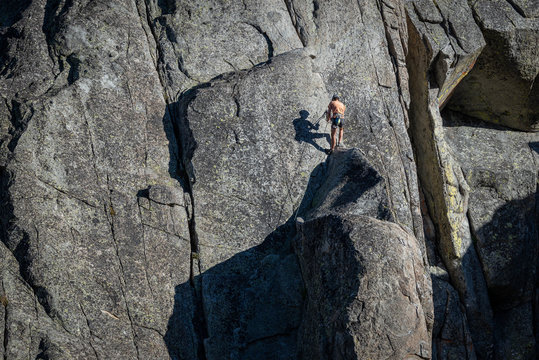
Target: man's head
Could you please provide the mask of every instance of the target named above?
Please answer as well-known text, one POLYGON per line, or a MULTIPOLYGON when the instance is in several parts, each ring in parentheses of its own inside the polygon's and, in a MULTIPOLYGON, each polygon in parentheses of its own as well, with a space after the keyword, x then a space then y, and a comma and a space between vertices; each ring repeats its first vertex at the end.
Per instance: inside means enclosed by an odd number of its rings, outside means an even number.
POLYGON ((332 101, 339 100, 339 96, 336 94, 334 94, 332 98, 332 101))

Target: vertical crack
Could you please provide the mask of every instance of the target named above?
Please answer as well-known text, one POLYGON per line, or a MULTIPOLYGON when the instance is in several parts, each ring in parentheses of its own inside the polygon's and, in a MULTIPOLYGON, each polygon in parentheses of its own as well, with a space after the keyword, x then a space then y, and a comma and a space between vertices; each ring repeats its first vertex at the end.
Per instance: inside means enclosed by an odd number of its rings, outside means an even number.
POLYGON ((196 227, 195 201, 193 191, 193 186, 196 181, 196 175, 191 160, 197 147, 197 144, 189 125, 189 121, 187 117, 187 110, 189 105, 196 97, 198 89, 211 86, 210 82, 193 87, 181 94, 177 102, 168 105, 167 109, 173 129, 175 140, 177 144, 179 154, 178 158, 177 177, 175 177, 179 182, 187 196, 186 200, 187 204, 185 208, 187 214, 190 245, 191 250, 190 254, 190 268, 189 281, 193 296, 193 301, 195 306, 192 323, 197 341, 197 358, 200 360, 206 360, 206 352, 204 344, 204 339, 208 338, 208 331, 206 317, 204 311, 201 279, 196 277, 202 273, 199 240, 196 227))
POLYGON ((304 29, 300 26, 298 18, 302 19, 301 18, 296 12, 294 8, 293 0, 285 0, 285 2, 291 21, 299 39, 305 48, 307 45, 307 40, 304 33, 303 34, 304 29))
MULTIPOLYGON (((137 11, 142 24, 143 18, 145 20, 154 40, 155 44, 156 57, 154 58, 156 71, 163 91, 163 95, 166 103, 169 104, 172 98, 168 92, 168 88, 166 85, 166 81, 163 77, 164 75, 159 69, 160 64, 163 59, 163 51, 154 25, 151 18, 150 8, 147 0, 143 0, 144 5, 145 9, 145 18, 141 13, 137 5, 135 4, 137 11)), ((142 27, 146 35, 149 48, 151 49, 150 42, 148 38, 149 37, 143 24, 142 27)))
MULTIPOLYGON (((154 40, 156 54, 154 58, 155 68, 163 91, 163 95, 166 103, 166 111, 169 115, 173 130, 178 150, 178 162, 177 173, 171 175, 178 181, 189 198, 186 208, 191 252, 190 259, 190 268, 189 281, 193 294, 193 300, 195 304, 195 311, 192 321, 198 343, 197 354, 198 359, 206 360, 204 341, 208 336, 206 320, 203 308, 201 283, 195 279, 195 274, 201 274, 198 236, 196 231, 195 206, 192 186, 196 181, 190 160, 196 148, 196 143, 189 128, 186 116, 187 106, 196 96, 196 90, 201 87, 209 86, 209 84, 198 85, 182 93, 176 103, 169 93, 165 78, 165 71, 159 68, 163 60, 163 53, 155 25, 151 19, 150 6, 147 0, 143 0, 145 15, 135 4, 143 28, 146 34, 149 48, 152 48, 149 36, 144 25, 145 20, 154 40)), ((268 56, 273 56, 273 45, 265 33, 260 31, 264 36, 268 45, 268 56)), ((192 80, 183 65, 183 59, 179 58, 178 62, 179 70, 188 78, 192 80)))
POLYGON ((140 358, 139 350, 135 340, 136 334, 130 310, 125 291, 126 282, 125 279, 125 273, 123 265, 121 258, 119 254, 119 248, 115 233, 114 219, 113 218, 116 214, 113 206, 112 193, 113 191, 110 187, 110 181, 108 173, 106 177, 107 183, 107 187, 109 191, 109 203, 108 209, 106 203, 104 209, 110 226, 113 243, 118 261, 120 271, 118 275, 119 280, 120 284, 120 290, 126 306, 126 312, 130 323, 132 334, 132 341, 136 351, 137 355, 137 359, 141 359, 140 358))
POLYGON ((8 334, 8 298, 7 298, 4 284, 4 280, 2 279, 1 283, 2 287, 2 304, 0 305, 4 306, 4 336, 3 340, 4 356, 4 360, 7 360, 7 356, 8 334))
POLYGON ((267 46, 267 63, 269 63, 270 62, 274 55, 274 48, 272 40, 269 37, 265 31, 263 31, 259 25, 248 22, 244 23, 248 25, 249 25, 259 32, 264 38, 266 42, 267 46))
POLYGON ((506 0, 509 4, 518 14, 524 18, 526 18, 527 17, 523 9, 513 0, 506 0))
POLYGON ((92 341, 91 337, 94 336, 98 338, 100 338, 94 335, 91 329, 89 320, 85 311, 81 303, 79 301, 79 306, 83 315, 85 318, 86 324, 88 328, 90 335, 89 344, 92 349, 97 360, 99 360, 99 356, 92 342, 92 341))

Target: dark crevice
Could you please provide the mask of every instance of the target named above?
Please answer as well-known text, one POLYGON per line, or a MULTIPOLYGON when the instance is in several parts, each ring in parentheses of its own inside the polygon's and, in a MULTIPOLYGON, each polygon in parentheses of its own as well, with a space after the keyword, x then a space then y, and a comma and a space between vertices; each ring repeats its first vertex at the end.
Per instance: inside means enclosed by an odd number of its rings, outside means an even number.
POLYGON ((66 58, 66 62, 70 65, 69 71, 68 78, 67 80, 69 85, 73 84, 75 81, 79 79, 80 66, 81 62, 73 53, 66 58))
POLYGON ((27 106, 19 101, 12 99, 10 106, 7 101, 6 101, 10 114, 9 120, 11 124, 9 131, 11 138, 7 146, 10 152, 13 152, 18 143, 21 135, 23 134, 27 127, 28 123, 34 114, 34 110, 32 106, 27 106))
POLYGON ((513 0, 506 0, 508 3, 518 14, 524 18, 526 18, 527 17, 524 10, 513 0))
MULTIPOLYGON (((240 116, 241 108, 239 100, 239 96, 237 86, 238 88, 238 84, 236 83, 233 88, 233 99, 236 106, 236 109, 235 116, 239 118, 240 116)), ((237 135, 235 132, 236 140, 238 140, 237 135)))
MULTIPOLYGON (((477 247, 478 246, 477 241, 479 238, 478 234, 477 234, 475 226, 473 224, 472 218, 471 216, 470 209, 467 210, 466 215, 468 221, 470 232, 470 233, 472 240, 472 245, 477 255, 481 253, 477 247)), ((477 256, 479 262, 482 270, 487 269, 484 265, 482 260, 483 260, 481 256, 477 256)))
POLYGON ((273 44, 271 40, 265 31, 263 31, 259 25, 248 22, 244 23, 248 25, 249 25, 258 31, 264 38, 267 44, 267 63, 271 62, 272 57, 273 59, 274 53, 274 48, 273 44))
POLYGON ((176 12, 176 1, 174 0, 158 0, 157 3, 161 10, 162 15, 166 15, 173 14, 176 12))
MULTIPOLYGON (((152 35, 154 39, 155 45, 155 49, 157 54, 156 63, 156 70, 161 86, 163 90, 163 94, 165 101, 168 105, 172 100, 168 93, 168 89, 166 85, 166 80, 162 77, 166 75, 159 71, 160 62, 163 62, 163 51, 153 22, 151 18, 150 8, 148 4, 148 0, 144 0, 146 16, 146 21, 152 35)), ((142 22, 142 15, 139 11, 139 16, 142 22)), ((171 3, 171 1, 167 0, 166 3, 171 3)), ((150 48, 150 44, 148 40, 148 45, 150 48)), ((138 6, 137 9, 138 12, 138 6)))
POLYGON ((206 360, 206 353, 204 345, 204 339, 208 338, 208 329, 203 307, 203 298, 200 280, 195 280, 195 275, 201 273, 201 265, 199 241, 196 229, 195 201, 192 189, 196 181, 196 177, 191 160, 197 147, 196 141, 189 126, 189 121, 187 115, 189 105, 196 97, 199 89, 211 86, 211 83, 206 83, 194 87, 181 94, 177 102, 167 106, 167 113, 170 118, 178 151, 178 163, 176 167, 176 172, 173 177, 177 179, 182 187, 189 197, 189 205, 186 207, 191 248, 189 281, 192 291, 195 308, 192 320, 192 324, 197 338, 197 358, 201 360, 206 360))
POLYGON ((312 16, 313 14, 313 19, 317 19, 319 14, 319 9, 320 7, 319 0, 313 0, 313 9, 312 16))
POLYGON ((39 345, 38 349, 40 352, 36 355, 35 360, 48 360, 50 359, 48 353, 47 355, 48 344, 46 344, 45 339, 41 339, 39 345))
POLYGON ((305 36, 304 31, 301 27, 298 20, 299 15, 295 12, 294 6, 293 4, 293 0, 285 0, 285 2, 291 21, 299 39, 305 48, 307 45, 307 40, 305 36))
POLYGON ((31 0, 2 0, 0 3, 0 27, 10 27, 17 22, 22 19, 22 14, 28 7, 32 2, 31 0))

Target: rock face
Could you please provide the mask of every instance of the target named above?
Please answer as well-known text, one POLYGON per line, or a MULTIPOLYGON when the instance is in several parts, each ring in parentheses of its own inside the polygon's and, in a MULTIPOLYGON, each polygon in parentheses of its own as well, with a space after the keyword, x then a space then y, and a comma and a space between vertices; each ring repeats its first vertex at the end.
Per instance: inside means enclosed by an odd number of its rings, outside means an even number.
POLYGON ((0 3, 0 261, 0 354, 6 359, 313 359, 531 359, 536 357, 539 298, 537 287, 538 217, 537 213, 538 139, 536 133, 516 132, 475 119, 528 131, 537 128, 537 6, 527 1, 342 0, 327 2, 301 0, 263 1, 76 0, 8 0, 0 3), (322 118, 331 94, 339 93, 346 106, 345 147, 327 158, 330 128, 322 118))
MULTIPOLYGON (((529 311, 532 300, 530 289, 536 288, 537 238, 536 186, 537 172, 537 160, 533 145, 537 139, 537 135, 511 132, 506 128, 496 128, 477 119, 466 117, 458 113, 439 110, 445 89, 439 85, 439 57, 433 49, 437 49, 438 41, 433 36, 425 17, 416 16, 409 10, 410 51, 408 55, 408 67, 410 76, 411 105, 411 134, 415 146, 418 165, 418 173, 430 216, 435 226, 438 254, 429 252, 431 262, 447 269, 452 284, 456 289, 465 307, 467 327, 460 331, 439 332, 435 324, 434 337, 437 356, 441 358, 515 358, 530 359, 535 357, 533 314, 529 311), (471 344, 468 339, 468 330, 472 340, 471 344)), ((525 130, 533 130, 533 116, 528 116, 535 103, 527 101, 534 91, 530 85, 518 95, 512 94, 525 88, 506 81, 508 68, 492 64, 490 73, 484 72, 484 63, 507 61, 507 48, 491 40, 494 32, 485 30, 485 22, 495 22, 485 15, 479 23, 487 44, 470 74, 456 89, 447 106, 473 115, 489 121, 495 121, 493 113, 502 111, 508 120, 502 124, 525 130), (493 84, 484 85, 491 81, 498 82, 499 94, 492 94, 493 84), (476 111, 484 107, 490 112, 487 119, 476 111), (484 88, 471 88, 481 82, 484 88), (511 101, 521 103, 514 106, 511 101)), ((446 304, 450 304, 450 285, 442 283, 448 278, 435 275, 440 271, 435 271, 433 279, 435 318, 447 318, 447 311, 440 315, 437 297, 443 287, 448 293, 446 304)), ((508 2, 474 2, 470 10, 476 19, 481 19, 478 9, 482 6, 499 12, 506 8, 508 2)), ((512 51, 520 54, 511 58, 532 73, 534 57, 528 57, 526 45, 520 53, 515 44, 512 51)), ((450 28, 448 35, 459 43, 459 32, 455 32, 450 28)), ((466 40, 477 31, 460 34, 466 40)), ((438 6, 443 18, 448 18, 442 7, 438 6)), ((451 320, 461 322, 457 312, 451 320)), ((482 42, 474 41, 478 47, 482 42)))
POLYGON ((394 223, 390 214, 385 181, 357 150, 338 151, 330 158, 325 182, 319 188, 306 211, 306 218, 298 218, 298 235, 296 250, 300 263, 307 294, 305 309, 300 336, 300 358, 311 359, 429 358, 431 354, 430 335, 433 319, 430 280, 425 270, 420 246, 416 238, 394 223))
POLYGON ((445 132, 453 153, 460 164, 470 191, 468 215, 471 232, 484 275, 494 316, 498 358, 508 358, 517 352, 521 358, 534 358, 534 345, 532 305, 537 268, 537 227, 536 198, 538 154, 530 146, 536 136, 485 124, 456 113, 448 112, 444 116, 445 132))
POLYGON ((478 60, 474 69, 455 93, 454 97, 451 101, 451 108, 482 120, 526 131, 539 131, 539 87, 535 81, 539 72, 539 20, 537 16, 538 2, 530 1, 481 0, 473 2, 472 8, 485 37, 487 45, 478 60), (506 95, 511 88, 511 96, 506 95))

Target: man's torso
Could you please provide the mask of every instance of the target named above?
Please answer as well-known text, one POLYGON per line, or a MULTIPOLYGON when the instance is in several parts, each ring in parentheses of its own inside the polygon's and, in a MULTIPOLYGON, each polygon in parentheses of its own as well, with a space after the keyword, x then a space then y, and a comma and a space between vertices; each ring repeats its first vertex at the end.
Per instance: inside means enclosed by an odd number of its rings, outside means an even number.
POLYGON ((346 108, 344 104, 338 100, 333 100, 335 101, 331 101, 328 107, 328 110, 332 113, 332 117, 335 117, 337 113, 338 114, 344 115, 345 110, 346 108))

